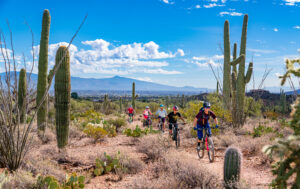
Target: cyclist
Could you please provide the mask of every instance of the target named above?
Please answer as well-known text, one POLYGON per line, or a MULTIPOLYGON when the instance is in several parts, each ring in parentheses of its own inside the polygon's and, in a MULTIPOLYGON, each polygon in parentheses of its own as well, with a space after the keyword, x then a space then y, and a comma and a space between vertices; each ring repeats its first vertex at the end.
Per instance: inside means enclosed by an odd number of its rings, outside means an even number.
POLYGON ((200 150, 200 147, 201 141, 203 137, 203 128, 207 129, 208 131, 208 137, 212 136, 211 135, 211 129, 209 124, 209 120, 211 116, 213 118, 216 125, 216 128, 218 128, 218 119, 217 119, 215 114, 210 109, 210 103, 208 102, 204 102, 203 106, 200 110, 198 114, 196 116, 194 120, 194 129, 197 130, 198 141, 197 144, 197 150, 200 150))
POLYGON ((151 124, 150 115, 152 115, 152 113, 149 107, 149 106, 144 107, 146 108, 143 113, 144 119, 147 124, 147 121, 150 126, 151 124))
POLYGON ((134 112, 135 112, 132 106, 131 104, 127 110, 128 116, 132 118, 133 121, 134 112))
POLYGON ((160 109, 157 110, 156 115, 158 115, 158 117, 160 121, 163 125, 163 133, 165 129, 165 121, 167 114, 166 109, 165 111, 164 106, 162 103, 160 106, 160 109))
POLYGON ((177 121, 179 117, 184 123, 185 125, 185 122, 181 115, 178 111, 179 111, 179 108, 176 106, 174 106, 173 109, 173 111, 168 114, 169 130, 170 137, 172 134, 172 125, 174 125, 177 129, 178 127, 177 121))

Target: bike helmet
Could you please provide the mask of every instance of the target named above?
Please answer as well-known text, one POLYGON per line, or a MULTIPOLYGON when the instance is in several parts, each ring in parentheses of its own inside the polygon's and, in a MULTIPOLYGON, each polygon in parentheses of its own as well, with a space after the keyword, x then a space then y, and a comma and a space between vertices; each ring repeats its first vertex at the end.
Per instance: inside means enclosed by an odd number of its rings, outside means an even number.
POLYGON ((149 106, 144 107, 147 109, 149 109, 149 106))
POLYGON ((210 108, 210 106, 211 106, 209 102, 204 102, 203 107, 206 108, 210 108))
POLYGON ((160 104, 160 107, 164 107, 164 105, 162 104, 160 104))
POLYGON ((173 107, 173 111, 174 110, 178 111, 179 109, 176 105, 173 107))

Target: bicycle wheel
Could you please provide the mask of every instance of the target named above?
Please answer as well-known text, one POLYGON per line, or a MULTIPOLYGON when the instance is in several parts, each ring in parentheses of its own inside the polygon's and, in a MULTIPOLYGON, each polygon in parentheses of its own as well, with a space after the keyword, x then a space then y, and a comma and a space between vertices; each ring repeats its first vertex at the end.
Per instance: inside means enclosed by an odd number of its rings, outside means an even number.
POLYGON ((208 147, 209 151, 208 149, 208 155, 210 162, 213 162, 214 160, 214 155, 215 151, 214 150, 214 146, 213 141, 211 137, 208 137, 208 147))
POLYGON ((176 144, 176 133, 177 135, 175 127, 173 125, 172 132, 172 139, 173 141, 174 139, 176 144))
POLYGON ((180 136, 179 131, 177 128, 176 137, 176 142, 175 140, 176 144, 176 148, 180 147, 180 136))
POLYGON ((202 159, 204 156, 205 145, 205 141, 203 139, 202 143, 201 141, 200 150, 197 149, 197 153, 199 158, 202 159))

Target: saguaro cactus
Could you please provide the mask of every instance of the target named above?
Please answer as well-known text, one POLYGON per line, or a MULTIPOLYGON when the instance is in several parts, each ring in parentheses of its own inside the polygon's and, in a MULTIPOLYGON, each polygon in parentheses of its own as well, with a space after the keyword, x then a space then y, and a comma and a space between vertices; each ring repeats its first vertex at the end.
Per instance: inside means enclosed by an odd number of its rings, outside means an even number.
POLYGON ((280 89, 280 101, 281 113, 283 114, 287 113, 287 109, 286 98, 286 94, 285 94, 283 89, 280 89))
POLYGON ((230 56, 230 46, 229 27, 229 22, 227 19, 224 24, 224 56, 223 75, 223 94, 224 104, 227 109, 231 108, 230 107, 230 98, 231 88, 230 75, 231 71, 230 56))
MULTIPOLYGON (((48 83, 47 73, 48 69, 48 48, 49 40, 50 20, 50 14, 48 10, 46 9, 43 14, 42 27, 39 56, 38 71, 37 95, 36 101, 37 105, 39 105, 47 89, 48 83)), ((47 118, 48 108, 47 104, 48 100, 46 98, 39 110, 37 116, 37 125, 39 130, 44 132, 47 125, 47 118)))
POLYGON ((227 189, 231 189, 236 188, 235 183, 239 181, 240 177, 241 167, 242 156, 240 151, 236 148, 230 147, 226 150, 225 154, 224 163, 224 180, 225 188, 227 189))
POLYGON ((122 113, 122 108, 123 110, 122 105, 122 97, 120 97, 119 102, 120 109, 120 113, 122 113))
POLYGON ((70 59, 69 52, 65 46, 61 46, 57 51, 56 56, 56 64, 58 64, 61 60, 65 53, 67 53, 62 62, 56 74, 55 79, 55 98, 56 120, 56 128, 57 144, 60 149, 65 147, 68 143, 69 130, 70 114, 70 96, 71 92, 70 77, 70 59))
POLYGON ((25 123, 26 117, 26 100, 27 86, 26 71, 25 69, 21 69, 19 77, 18 94, 18 105, 20 116, 20 123, 25 123))
POLYGON ((132 106, 135 110, 135 101, 138 96, 138 95, 135 94, 135 82, 133 82, 132 87, 132 106))

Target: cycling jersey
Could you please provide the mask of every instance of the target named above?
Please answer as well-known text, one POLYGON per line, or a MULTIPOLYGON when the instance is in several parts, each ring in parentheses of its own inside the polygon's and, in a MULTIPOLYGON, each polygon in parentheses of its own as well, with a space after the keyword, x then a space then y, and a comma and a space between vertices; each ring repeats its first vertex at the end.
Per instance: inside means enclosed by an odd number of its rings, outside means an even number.
POLYGON ((144 110, 143 114, 145 119, 148 119, 149 115, 151 115, 152 114, 150 110, 144 110))
POLYGON ((169 122, 172 123, 177 123, 177 121, 178 117, 182 117, 180 113, 178 111, 175 115, 174 112, 172 112, 168 114, 169 122))
POLYGON ((156 115, 157 115, 161 118, 165 118, 167 115, 167 113, 165 109, 161 110, 160 108, 156 113, 156 115))
POLYGON ((128 112, 129 114, 133 114, 134 110, 131 106, 129 109, 128 107, 128 112))
POLYGON ((210 117, 212 117, 214 120, 216 117, 216 115, 214 114, 215 113, 209 110, 207 115, 204 110, 200 110, 198 114, 197 113, 196 117, 198 120, 197 124, 202 125, 207 125, 210 117))

